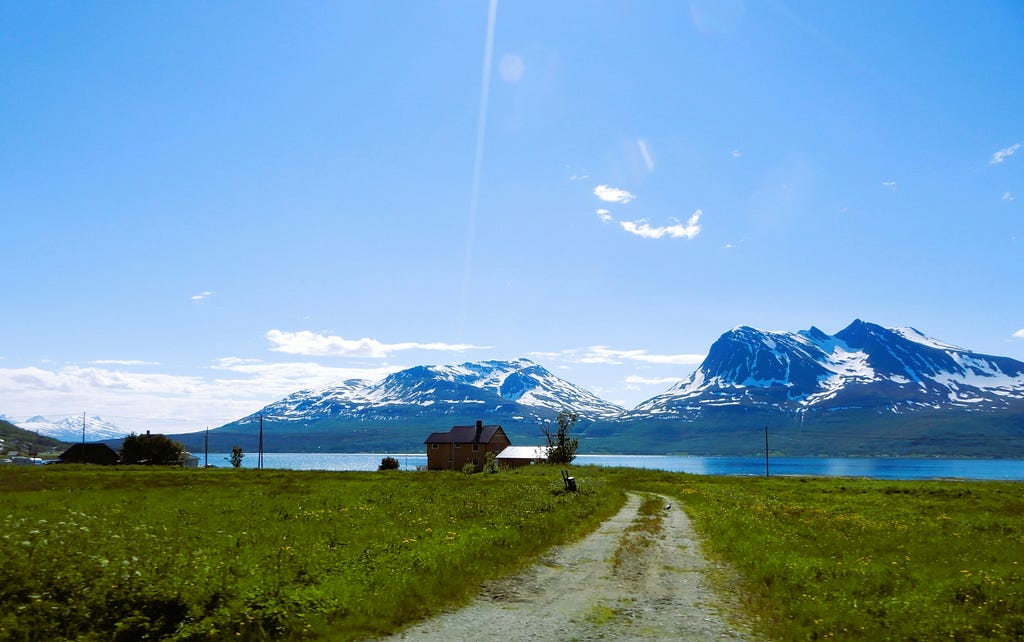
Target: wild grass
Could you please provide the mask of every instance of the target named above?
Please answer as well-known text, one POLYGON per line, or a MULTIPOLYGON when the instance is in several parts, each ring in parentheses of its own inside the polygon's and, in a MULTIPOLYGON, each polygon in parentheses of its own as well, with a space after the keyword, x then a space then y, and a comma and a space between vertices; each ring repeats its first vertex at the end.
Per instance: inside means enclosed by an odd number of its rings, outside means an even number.
POLYGON ((861 480, 692 478, 675 488, 703 537, 705 550, 728 562, 739 573, 749 612, 762 622, 762 635, 779 640, 845 639, 850 640, 1019 640, 1024 638, 1024 484, 988 482, 894 482, 861 480))
MULTIPOLYGON (((534 467, 515 473, 465 476, 457 473, 340 473, 239 470, 121 470, 73 467, 0 467, 0 640, 338 640, 371 638, 467 600, 483 581, 516 570, 552 545, 583 535, 620 508, 625 490, 675 496, 703 537, 703 550, 736 572, 722 588, 740 597, 748 620, 758 622, 757 636, 779 640, 1020 640, 1024 632, 1024 484, 994 482, 889 482, 864 480, 717 478, 630 469, 572 468, 581 493, 564 493, 558 468, 534 467)), ((637 535, 657 529, 661 501, 649 496, 635 525, 637 535)), ((598 620, 615 614, 594 612, 598 620)))
POLYGON ((554 469, 475 476, 445 473, 341 473, 235 470, 138 470, 64 466, 39 468, 3 467, 0 473, 0 640, 233 640, 360 639, 386 633, 469 597, 482 581, 516 569, 552 545, 589 531, 621 506, 622 494, 594 479, 578 493, 566 494, 554 469))

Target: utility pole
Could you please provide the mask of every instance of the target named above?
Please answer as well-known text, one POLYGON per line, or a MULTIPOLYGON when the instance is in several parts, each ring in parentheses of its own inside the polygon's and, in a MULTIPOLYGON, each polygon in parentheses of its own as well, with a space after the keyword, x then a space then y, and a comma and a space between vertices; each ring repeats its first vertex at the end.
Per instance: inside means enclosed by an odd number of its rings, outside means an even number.
POLYGON ((262 470, 263 466, 263 417, 261 413, 260 418, 259 438, 258 447, 258 463, 257 468, 262 470))
POLYGON ((82 426, 82 446, 81 463, 86 463, 86 413, 87 412, 83 411, 82 426))
POLYGON ((768 426, 766 425, 764 429, 765 437, 765 474, 766 478, 770 477, 769 462, 769 447, 768 426))
POLYGON ((209 429, 207 425, 206 429, 204 443, 204 469, 209 467, 208 461, 209 447, 208 439, 209 429))

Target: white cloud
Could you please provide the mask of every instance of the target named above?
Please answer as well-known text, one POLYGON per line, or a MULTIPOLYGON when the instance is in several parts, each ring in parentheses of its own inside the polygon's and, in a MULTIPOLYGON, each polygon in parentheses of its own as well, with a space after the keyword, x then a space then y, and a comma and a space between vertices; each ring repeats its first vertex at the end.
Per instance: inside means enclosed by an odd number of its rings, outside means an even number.
POLYGON ((1011 201, 1015 200, 1015 198, 1011 193, 1007 191, 1008 192, 1004 192, 1001 198, 1004 201, 1011 201))
POLYGON ((602 222, 610 222, 614 220, 609 210, 605 209, 599 209, 595 212, 602 222))
POLYGON ((692 239, 700 233, 701 229, 699 220, 702 215, 702 210, 696 210, 686 223, 682 224, 677 221, 674 225, 659 227, 653 227, 644 220, 630 221, 620 221, 620 224, 625 231, 643 238, 659 239, 663 237, 692 239))
POLYGON ((730 152, 730 156, 733 158, 739 158, 743 155, 741 151, 736 149, 735 149, 730 152))
POLYGON ((95 360, 90 362, 91 365, 111 365, 134 366, 155 366, 161 364, 158 362, 135 360, 116 360, 110 359, 108 360, 95 360))
POLYGON ((514 84, 519 82, 525 74, 525 66, 521 57, 515 54, 505 54, 502 58, 499 64, 499 73, 503 81, 507 83, 514 84))
POLYGON ((78 414, 84 411, 111 421, 124 430, 140 432, 148 429, 168 433, 191 432, 219 426, 247 415, 297 390, 324 387, 351 378, 378 380, 404 367, 391 365, 368 368, 332 368, 313 363, 265 363, 257 360, 228 357, 219 361, 209 369, 223 374, 207 376, 125 372, 110 368, 70 366, 54 369, 31 367, 0 370, 0 398, 5 400, 4 412, 23 420, 37 414, 56 416, 78 414))
POLYGON ((627 361, 661 365, 695 365, 701 363, 706 356, 699 354, 672 354, 668 355, 650 354, 645 350, 640 349, 628 350, 618 350, 599 345, 578 349, 572 349, 559 352, 539 352, 529 353, 532 357, 564 360, 573 363, 587 364, 620 365, 627 361))
POLYGON ((898 184, 894 181, 884 181, 880 184, 884 187, 888 188, 892 190, 895 190, 898 184))
POLYGON ((1021 143, 1017 143, 994 153, 993 154, 989 164, 1001 164, 1009 157, 1021 148, 1021 143))
POLYGON ((593 191, 594 195, 603 201, 624 204, 628 203, 635 199, 635 195, 625 190, 608 186, 603 184, 596 187, 593 191))
POLYGON ((627 384, 634 385, 659 385, 674 384, 682 380, 678 377, 657 377, 651 378, 634 375, 629 375, 625 380, 627 384))
POLYGON ((588 170, 584 169, 578 171, 574 171, 569 177, 569 181, 578 181, 588 179, 590 176, 588 170))
POLYGON ((648 171, 653 171, 655 165, 650 151, 646 141, 642 139, 637 139, 637 145, 646 167, 648 171))
POLYGON ((191 297, 191 301, 200 302, 212 296, 215 293, 208 291, 204 291, 191 297))
POLYGON ((1024 339, 1024 328, 1022 328, 1022 329, 1015 332, 1012 336, 1016 338, 1020 338, 1024 339))
POLYGON ((458 352, 475 349, 486 349, 488 346, 478 346, 467 344, 451 344, 439 342, 423 343, 409 342, 386 344, 374 339, 366 338, 355 340, 348 340, 339 336, 318 334, 310 331, 287 332, 271 328, 265 335, 266 339, 274 344, 271 351, 308 356, 332 356, 378 358, 385 358, 392 352, 416 349, 420 350, 451 351, 458 352))

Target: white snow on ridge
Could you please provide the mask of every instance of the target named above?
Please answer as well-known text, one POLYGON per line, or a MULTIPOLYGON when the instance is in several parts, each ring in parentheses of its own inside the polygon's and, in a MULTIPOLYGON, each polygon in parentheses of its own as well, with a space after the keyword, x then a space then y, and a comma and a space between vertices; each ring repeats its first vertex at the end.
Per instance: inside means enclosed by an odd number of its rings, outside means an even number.
POLYGON ((899 327, 897 328, 890 328, 891 331, 910 341, 929 347, 945 351, 950 350, 960 352, 970 352, 962 348, 942 342, 926 335, 911 327, 899 327))

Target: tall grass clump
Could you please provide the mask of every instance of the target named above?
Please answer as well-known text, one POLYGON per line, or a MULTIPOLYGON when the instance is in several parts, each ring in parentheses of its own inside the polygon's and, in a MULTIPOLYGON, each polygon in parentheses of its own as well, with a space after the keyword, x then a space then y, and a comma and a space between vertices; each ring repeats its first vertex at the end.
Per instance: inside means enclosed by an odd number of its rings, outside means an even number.
POLYGON ((781 640, 855 639, 860 640, 1019 640, 1024 638, 1024 487, 1016 483, 980 482, 896 482, 859 480, 690 478, 675 489, 704 538, 704 549, 729 562, 738 573, 751 612, 761 620, 766 636, 781 640))
POLYGON ((544 467, 517 473, 467 476, 449 473, 343 473, 241 470, 144 470, 65 466, 38 468, 0 468, 0 617, 0 640, 239 640, 360 639, 385 633, 468 598, 481 582, 512 571, 550 546, 591 530, 622 503, 621 492, 595 481, 580 493, 564 493, 558 471, 544 467))

